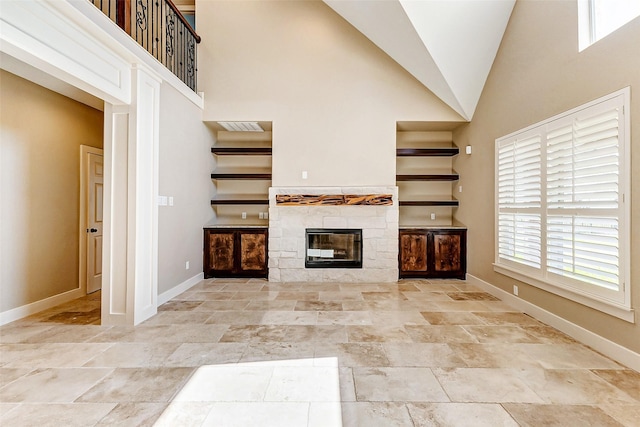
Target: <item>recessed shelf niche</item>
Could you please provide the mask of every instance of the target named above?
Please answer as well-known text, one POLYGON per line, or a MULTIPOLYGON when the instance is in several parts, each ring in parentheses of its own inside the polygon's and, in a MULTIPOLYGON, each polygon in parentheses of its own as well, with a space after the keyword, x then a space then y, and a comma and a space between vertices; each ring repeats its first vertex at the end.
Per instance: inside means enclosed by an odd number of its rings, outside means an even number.
POLYGON ((217 133, 216 143, 211 150, 215 165, 211 173, 211 179, 215 189, 210 202, 216 214, 216 224, 250 226, 255 225, 264 226, 268 225, 268 216, 263 215, 268 211, 268 191, 271 184, 271 173, 272 135, 270 122, 259 122, 265 132, 243 132, 222 130, 213 125, 217 133), (243 220, 243 212, 247 214, 243 220))
POLYGON ((451 226, 453 222, 453 210, 458 206, 458 202, 453 195, 453 189, 460 177, 453 169, 453 157, 459 154, 459 148, 452 142, 452 131, 404 131, 398 130, 396 136, 396 182, 399 188, 400 227, 451 226))

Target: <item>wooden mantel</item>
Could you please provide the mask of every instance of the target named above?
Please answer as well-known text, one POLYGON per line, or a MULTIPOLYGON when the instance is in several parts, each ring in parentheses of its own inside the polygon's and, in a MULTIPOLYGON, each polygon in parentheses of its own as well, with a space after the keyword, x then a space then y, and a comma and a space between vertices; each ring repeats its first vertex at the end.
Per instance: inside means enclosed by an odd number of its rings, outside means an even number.
POLYGON ((329 194, 319 195, 314 195, 297 194, 293 195, 276 195, 276 204, 282 206, 328 206, 351 205, 391 206, 393 203, 391 194, 348 195, 343 194, 333 195, 329 194))

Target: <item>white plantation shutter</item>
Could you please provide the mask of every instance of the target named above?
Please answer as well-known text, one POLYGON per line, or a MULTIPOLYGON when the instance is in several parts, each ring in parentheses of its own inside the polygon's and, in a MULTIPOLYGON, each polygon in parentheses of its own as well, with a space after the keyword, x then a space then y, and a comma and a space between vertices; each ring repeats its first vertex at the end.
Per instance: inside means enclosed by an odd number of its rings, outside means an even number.
POLYGON ((499 174, 499 198, 501 206, 516 208, 540 207, 541 203, 541 135, 534 135, 527 138, 511 140, 500 147, 499 156, 500 169, 499 174))
MULTIPOLYGON (((614 290, 620 286, 619 267, 619 230, 618 221, 620 166, 619 123, 619 106, 610 103, 575 115, 571 123, 549 131, 547 137, 547 267, 549 273, 614 290)), ((547 126, 552 129, 553 124, 547 126)))
POLYGON ((577 215, 553 216, 549 215, 547 223, 547 239, 548 243, 547 258, 547 268, 550 273, 618 291, 619 285, 618 223, 617 219, 597 217, 582 217, 577 215))
POLYGON ((499 224, 500 222, 499 239, 499 252, 500 258, 535 268, 540 268, 541 264, 541 230, 540 215, 500 213, 499 224))
POLYGON ((571 203, 573 199, 573 126, 570 124, 549 132, 547 135, 547 205, 551 208, 557 208, 562 206, 566 203, 571 203))
POLYGON ((540 269, 541 262, 541 134, 534 134, 507 141, 499 145, 498 160, 498 186, 499 224, 498 253, 500 258, 507 261, 518 263, 540 269))
POLYGON ((624 201, 624 193, 628 185, 628 173, 625 169, 628 141, 629 118, 624 115, 624 103, 628 101, 628 89, 555 117, 518 133, 496 140, 496 265, 532 278, 545 289, 556 287, 609 304, 630 308, 630 299, 624 285, 628 272, 628 208, 624 201))

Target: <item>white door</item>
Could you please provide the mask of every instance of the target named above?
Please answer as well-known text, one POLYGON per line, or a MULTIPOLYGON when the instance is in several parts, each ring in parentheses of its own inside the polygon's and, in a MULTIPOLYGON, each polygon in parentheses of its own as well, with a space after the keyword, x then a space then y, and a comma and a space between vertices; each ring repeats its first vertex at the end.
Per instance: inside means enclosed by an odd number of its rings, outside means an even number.
POLYGON ((86 200, 87 204, 85 212, 87 213, 86 230, 87 235, 86 242, 86 262, 87 284, 87 293, 91 293, 101 289, 102 285, 102 243, 103 221, 103 176, 104 172, 103 163, 103 156, 97 153, 87 152, 88 172, 88 180, 86 200))

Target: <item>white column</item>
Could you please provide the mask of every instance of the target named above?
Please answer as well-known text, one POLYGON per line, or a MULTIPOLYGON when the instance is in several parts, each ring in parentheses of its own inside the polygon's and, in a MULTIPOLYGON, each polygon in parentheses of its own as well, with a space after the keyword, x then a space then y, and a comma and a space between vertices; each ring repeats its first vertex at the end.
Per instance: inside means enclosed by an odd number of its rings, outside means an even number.
POLYGON ((136 325, 157 313, 158 210, 157 205, 158 183, 159 112, 160 80, 145 68, 137 66, 132 69, 132 105, 105 106, 105 189, 104 212, 105 218, 103 260, 102 324, 107 325, 123 324, 136 325))
POLYGON ((149 70, 137 65, 133 70, 132 114, 130 118, 129 171, 129 209, 128 262, 130 266, 128 270, 128 289, 127 302, 133 309, 132 313, 128 312, 129 323, 137 324, 156 314, 157 310, 158 266, 158 209, 157 200, 158 190, 159 117, 160 79, 149 70))
POLYGON ((127 324, 127 254, 128 186, 128 160, 130 106, 105 104, 104 125, 105 136, 104 141, 104 187, 103 214, 104 218, 103 235, 103 257, 102 308, 101 319, 103 325, 120 325, 127 324))

